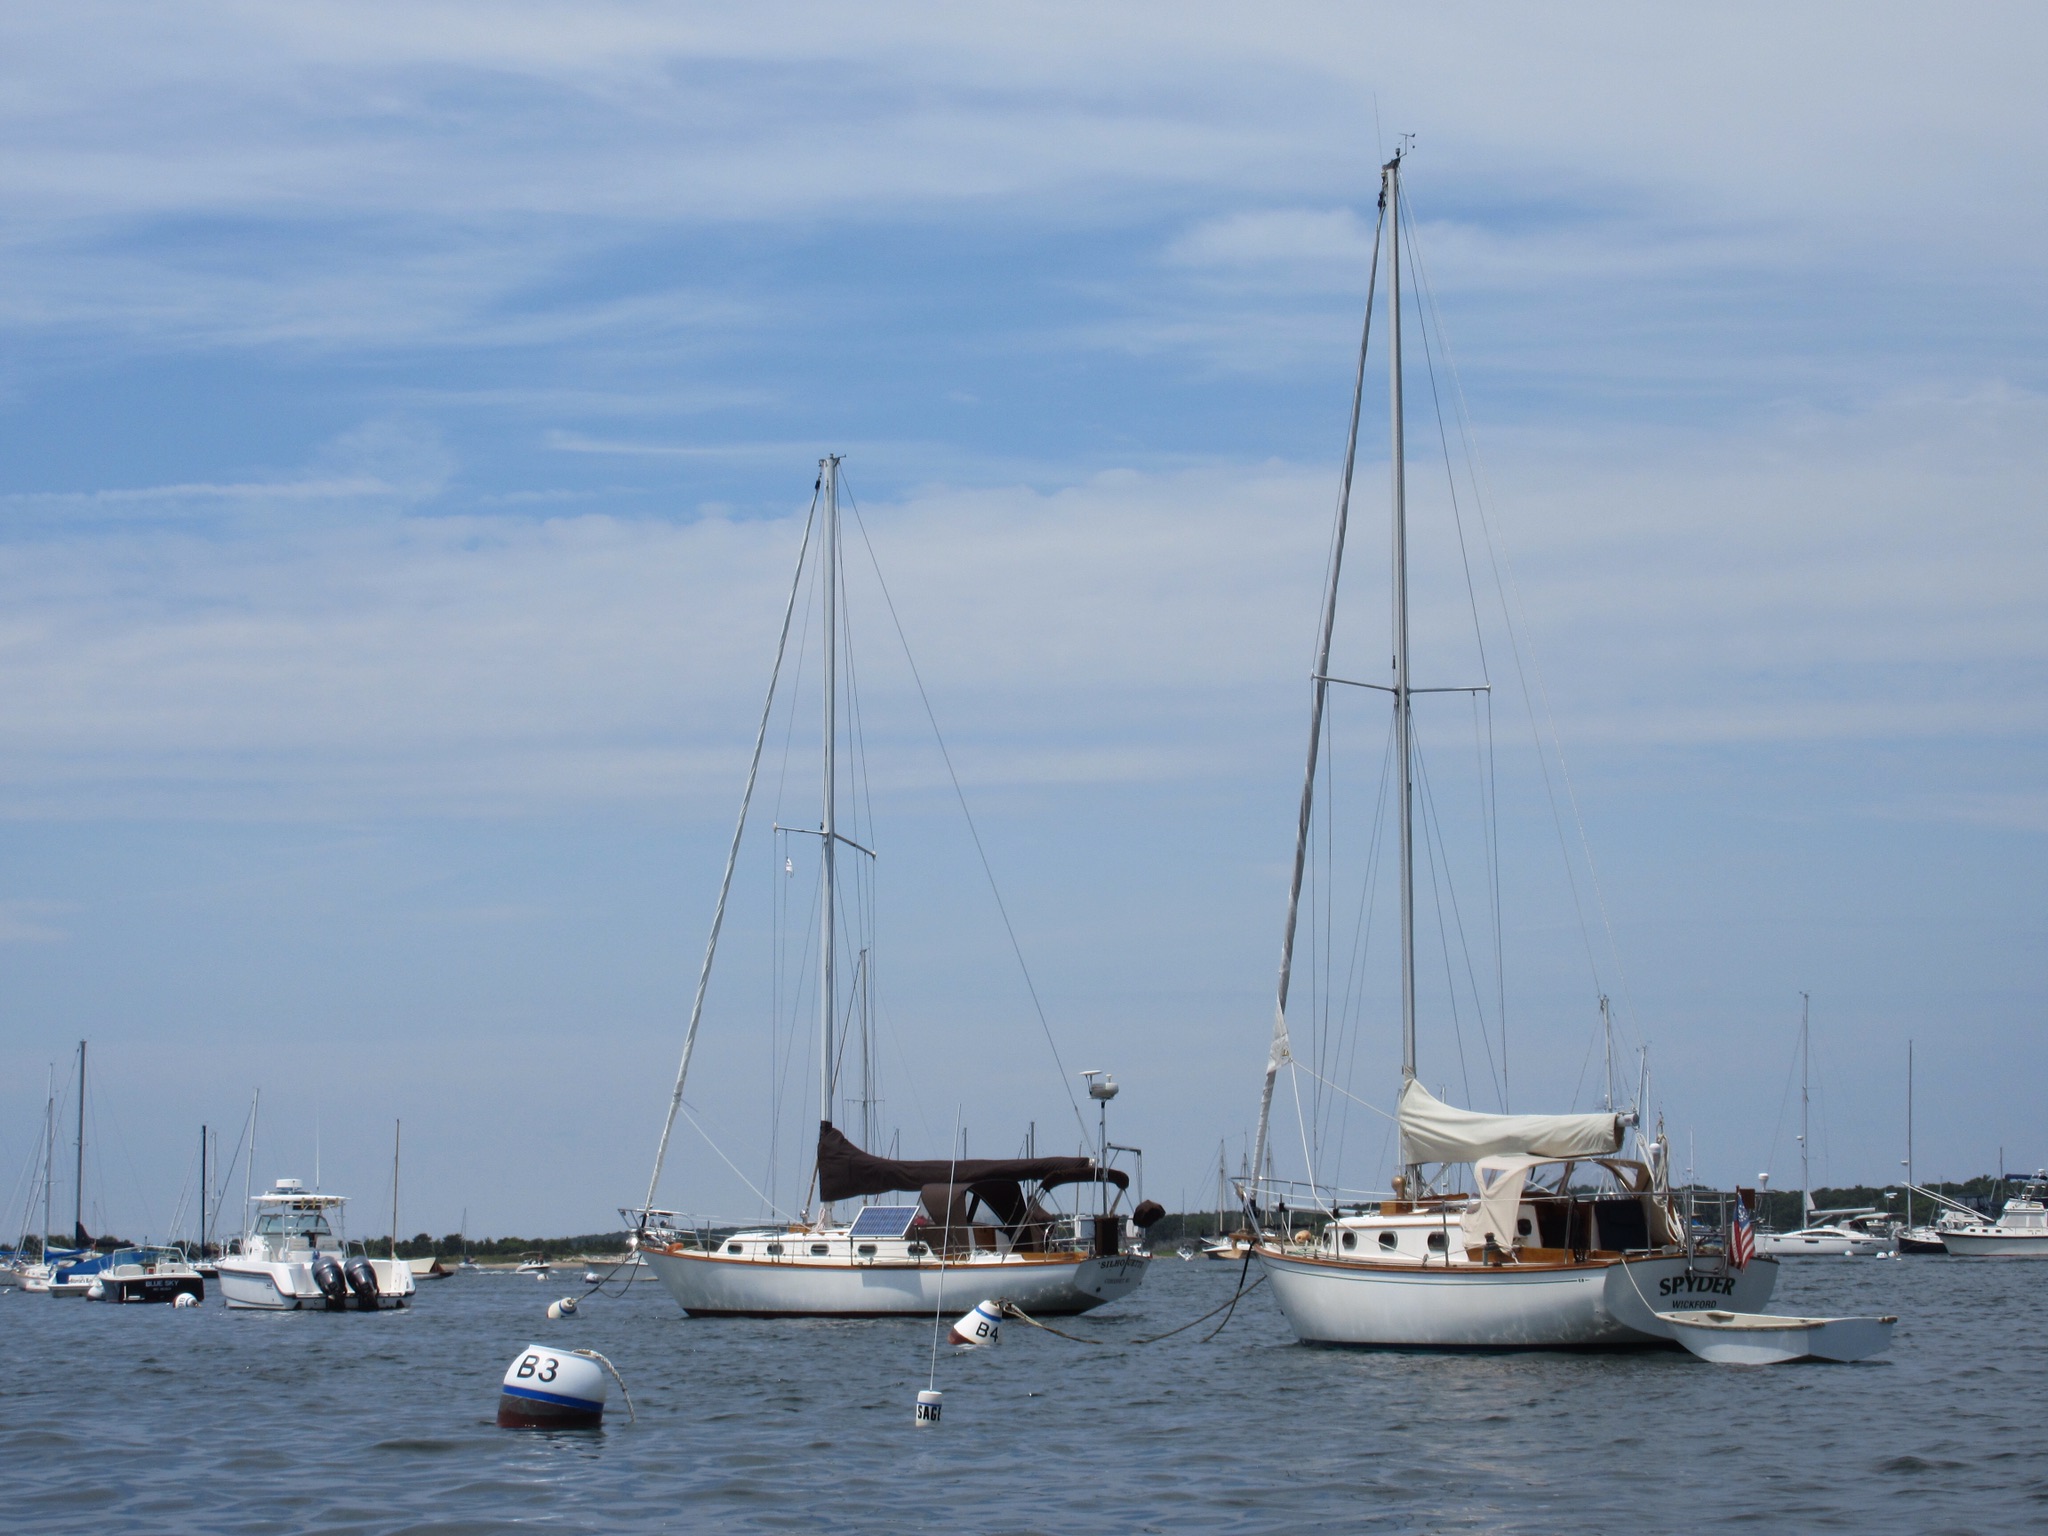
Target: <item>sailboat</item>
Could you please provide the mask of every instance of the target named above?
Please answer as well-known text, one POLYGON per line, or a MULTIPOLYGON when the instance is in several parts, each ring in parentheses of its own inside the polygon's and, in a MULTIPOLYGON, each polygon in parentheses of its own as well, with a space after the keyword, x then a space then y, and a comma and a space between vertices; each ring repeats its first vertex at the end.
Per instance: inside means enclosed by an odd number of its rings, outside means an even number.
POLYGON ((1675 1330, 1659 1313, 1760 1310, 1773 1288, 1777 1265, 1767 1258, 1741 1263, 1724 1238, 1703 1240, 1696 1216, 1668 1188, 1665 1140, 1642 1137, 1635 1113, 1487 1114, 1453 1106, 1427 1091, 1417 1071, 1414 842, 1417 757, 1410 720, 1414 695, 1445 690, 1415 687, 1410 675, 1401 295, 1403 153, 1383 166, 1380 215, 1312 683, 1309 742, 1283 936, 1275 1015, 1252 1154, 1254 1170, 1266 1156, 1276 1078, 1283 1068, 1302 1068, 1292 1050, 1287 1007, 1330 683, 1331 652, 1381 250, 1388 256, 1393 656, 1389 679, 1360 685, 1388 695, 1393 708, 1390 781, 1399 836, 1402 1072, 1396 1112, 1401 1170, 1384 1199, 1344 1201, 1310 1169, 1306 1209, 1287 1209, 1301 1187, 1247 1180, 1244 1199, 1261 1232, 1252 1250, 1297 1338, 1319 1344, 1421 1348, 1572 1347, 1670 1342, 1675 1330), (1461 1165, 1471 1167, 1477 1193, 1459 1192, 1453 1178, 1461 1165), (1638 1131, 1634 1156, 1623 1151, 1631 1129, 1638 1131))
POLYGON ((1037 1156, 1034 1136, 1023 1157, 906 1159, 880 1156, 859 1146, 835 1124, 838 1105, 859 1103, 872 1121, 872 1089, 841 1093, 841 1022, 863 1006, 871 968, 863 951, 850 977, 842 970, 838 862, 843 854, 873 862, 875 854, 840 830, 840 559, 839 456, 821 459, 812 512, 821 539, 817 584, 821 602, 822 786, 819 826, 801 832, 818 838, 820 885, 816 989, 818 1133, 805 1208, 780 1223, 736 1231, 686 1220, 654 1204, 702 1020, 706 993, 805 569, 812 524, 808 524, 717 901, 667 1115, 643 1206, 623 1209, 636 1251, 689 1316, 835 1317, 929 1316, 945 1296, 1010 1302, 1035 1315, 1073 1315, 1116 1301, 1142 1283, 1146 1259, 1131 1250, 1127 1228, 1149 1226, 1164 1211, 1148 1200, 1127 1214, 1120 1207, 1130 1176, 1110 1164, 1106 1106, 1119 1089, 1107 1072, 1084 1073, 1102 1125, 1090 1154, 1037 1156), (1076 1187, 1094 1192, 1093 1211, 1059 1209, 1056 1192, 1076 1187))
POLYGON ((1871 1207, 1818 1210, 1813 1203, 1810 1173, 1810 995, 1803 991, 1800 1036, 1801 1085, 1801 1226, 1792 1232, 1758 1232, 1757 1251, 1773 1257, 1885 1257, 1895 1252, 1896 1242, 1890 1219, 1871 1207))

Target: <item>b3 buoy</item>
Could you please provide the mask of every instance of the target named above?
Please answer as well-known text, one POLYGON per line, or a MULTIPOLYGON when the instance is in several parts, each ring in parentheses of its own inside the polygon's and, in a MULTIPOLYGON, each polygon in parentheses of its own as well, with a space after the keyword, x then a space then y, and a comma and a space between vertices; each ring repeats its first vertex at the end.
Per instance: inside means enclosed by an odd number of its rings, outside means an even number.
POLYGON ((607 1390, 606 1375, 594 1358, 582 1352, 555 1349, 532 1343, 514 1359, 504 1374, 497 1418, 498 1427, 525 1428, 601 1428, 607 1390))
POLYGON ((943 1393, 935 1390, 922 1390, 918 1393, 915 1414, 915 1423, 918 1427, 937 1426, 941 1418, 943 1393))
POLYGON ((972 1347, 994 1346, 999 1343, 1001 1313, 996 1304, 989 1300, 983 1300, 953 1325, 950 1334, 950 1342, 956 1345, 972 1347))

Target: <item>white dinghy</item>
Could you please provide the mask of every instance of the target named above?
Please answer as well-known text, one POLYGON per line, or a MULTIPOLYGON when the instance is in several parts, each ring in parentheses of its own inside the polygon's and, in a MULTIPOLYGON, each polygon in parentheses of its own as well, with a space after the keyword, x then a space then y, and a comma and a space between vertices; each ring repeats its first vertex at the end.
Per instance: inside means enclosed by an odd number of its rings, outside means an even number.
POLYGON ((1658 1314, 1679 1342, 1694 1355, 1716 1364, 1761 1365, 1812 1359, 1846 1363, 1864 1359, 1888 1349, 1897 1320, 1895 1316, 1834 1318, 1793 1317, 1713 1310, 1700 1312, 1658 1314))

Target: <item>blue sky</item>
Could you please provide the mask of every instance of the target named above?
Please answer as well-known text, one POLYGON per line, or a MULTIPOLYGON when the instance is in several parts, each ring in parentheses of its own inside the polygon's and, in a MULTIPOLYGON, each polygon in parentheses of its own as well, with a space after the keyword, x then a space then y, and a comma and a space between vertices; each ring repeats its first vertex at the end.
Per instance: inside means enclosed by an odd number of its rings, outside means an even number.
MULTIPOLYGON (((1828 1178, 1883 1178, 1902 1154, 1904 1042, 1920 1041, 1919 1160, 1935 1176, 2038 1163, 2044 969, 2044 250, 2048 172, 2036 78, 2044 25, 2028 8, 1729 7, 1706 19, 1588 5, 1563 18, 1511 8, 1028 7, 995 19, 948 7, 348 6, 82 6, 6 19, 0 170, 0 1155, 18 1168, 35 1136, 46 1063, 94 1040, 100 1219, 133 1233, 168 1221, 201 1120, 239 1129, 250 1090, 265 1091, 261 1176, 312 1173, 379 1206, 392 1118, 407 1121, 407 1228, 587 1230, 642 1191, 816 457, 839 450, 952 746, 1064 1058, 1120 1074, 1119 1138, 1146 1146, 1149 1193, 1203 1200, 1218 1140, 1240 1141, 1255 1113, 1303 728, 1303 688, 1380 160, 1399 131, 1418 135, 1409 186, 1530 655, 1542 670, 1615 938, 1590 974, 1521 708, 1496 665, 1510 1048, 1519 1108, 1583 1100, 1594 993, 1614 991, 1703 1176, 1726 1180, 1797 1161, 1781 1111, 1801 988, 1813 993, 1828 1178)), ((867 609, 873 716, 894 1110, 908 1149, 965 1120, 980 1152, 1069 1114, 879 614, 867 609)), ((747 1168, 763 1164, 770 844, 751 843, 692 1101, 747 1168)), ((1437 500, 1417 489, 1419 656, 1448 674, 1473 662, 1437 500)), ((1362 658, 1384 632, 1384 447, 1369 431, 1341 650, 1362 658)), ((752 1201, 686 1128, 665 1193, 674 1204, 743 1213, 752 1201)), ((1361 1033, 1356 1090, 1384 1099, 1394 1046, 1382 1010, 1361 1033)), ((1353 705, 1339 741, 1369 762, 1380 725, 1353 705)), ((1438 1019, 1424 1072, 1462 1093, 1438 1019)))

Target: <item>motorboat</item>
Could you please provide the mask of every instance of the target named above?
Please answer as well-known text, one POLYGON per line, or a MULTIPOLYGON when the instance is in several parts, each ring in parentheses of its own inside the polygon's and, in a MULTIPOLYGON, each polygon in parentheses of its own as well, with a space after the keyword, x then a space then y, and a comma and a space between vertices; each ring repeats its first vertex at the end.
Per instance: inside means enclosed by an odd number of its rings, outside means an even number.
POLYGON ((1898 1250, 1896 1225, 1880 1211, 1863 1209, 1809 1212, 1809 1223, 1797 1230, 1783 1233, 1758 1232, 1757 1252, 1776 1258, 1821 1257, 1887 1257, 1898 1250))
POLYGON ((536 1253, 525 1255, 512 1272, 519 1275, 526 1275, 543 1280, 549 1277, 553 1267, 551 1261, 541 1254, 536 1253))
POLYGON ((298 1179, 280 1178, 271 1189, 252 1197, 251 1225, 236 1253, 220 1258, 216 1264, 222 1296, 230 1310, 370 1310, 404 1308, 416 1292, 410 1265, 404 1259, 371 1257, 356 1244, 353 1252, 342 1228, 347 1197, 308 1191, 298 1179))
POLYGON ((2017 1180, 2020 1192, 2008 1200, 1995 1222, 1961 1223, 1943 1230, 1942 1239, 1949 1253, 1962 1257, 2048 1257, 2048 1170, 2027 1179, 2017 1180))
POLYGON ((1680 1344, 1698 1357, 1717 1364, 1760 1365, 1805 1360, 1853 1363, 1888 1349, 1897 1320, 1895 1316, 1835 1318, 1793 1317, 1712 1309, 1704 1312, 1662 1314, 1680 1344))
POLYGON ((1404 150, 1384 165, 1366 311, 1309 693, 1309 729, 1271 1035, 1257 1123, 1241 1199, 1257 1231, 1250 1248, 1291 1331, 1304 1343, 1395 1348, 1557 1348, 1670 1342, 1669 1313, 1716 1308, 1761 1309, 1772 1293, 1778 1265, 1699 1236, 1694 1211, 1670 1190, 1666 1138, 1645 1134, 1638 1109, 1615 1107, 1610 1063, 1607 1104, 1591 1113, 1508 1114, 1501 1082, 1502 1113, 1483 1113, 1446 1102, 1426 1088, 1418 1070, 1415 865, 1417 841, 1445 835, 1418 821, 1418 786, 1428 788, 1414 734, 1414 703, 1424 694, 1484 695, 1491 686, 1419 687, 1411 676, 1401 284, 1404 246, 1410 243, 1402 183, 1404 150), (1315 835, 1321 761, 1333 686, 1375 692, 1391 704, 1381 804, 1398 844, 1401 1075, 1396 1100, 1399 1169, 1386 1192, 1347 1191, 1317 1169, 1324 1133, 1301 1100, 1352 1101, 1385 1112, 1322 1073, 1357 1045, 1329 1043, 1328 1020, 1357 1012, 1353 1000, 1316 997, 1305 1012, 1322 1045, 1298 1053, 1291 1035, 1289 1000, 1305 873, 1313 863, 1322 888, 1335 884, 1315 835), (1375 295, 1383 255, 1388 266, 1392 658, 1376 644, 1371 670, 1342 668, 1332 658, 1375 295), (1306 1182, 1266 1175, 1276 1082, 1290 1072, 1308 1167, 1306 1182))
POLYGON ((117 1249, 106 1254, 87 1291, 90 1299, 121 1303, 175 1303, 181 1295, 203 1302, 205 1291, 204 1279, 181 1248, 136 1246, 117 1249))
MULTIPOLYGON (((1037 1156, 1034 1126, 1017 1158, 968 1158, 956 1132, 955 1156, 919 1159, 876 1155, 878 1093, 873 950, 861 942, 873 933, 874 837, 858 821, 869 801, 857 794, 841 806, 842 780, 861 783, 851 653, 842 662, 840 458, 822 458, 735 828, 719 889, 671 1099, 643 1206, 622 1209, 638 1254, 685 1312, 694 1317, 929 1317, 946 1297, 1007 1302, 1035 1316, 1074 1315, 1120 1299, 1142 1283, 1147 1259, 1126 1242, 1132 1222, 1142 1230, 1164 1213, 1153 1201, 1122 1209, 1132 1176, 1112 1163, 1107 1128, 1107 1103, 1120 1090, 1107 1071, 1083 1072, 1100 1124, 1088 1129, 1069 1087, 1079 1130, 1097 1132, 1089 1153, 1037 1156), (775 1219, 751 1225, 685 1217, 654 1205, 694 1054, 727 903, 788 651, 791 621, 808 580, 818 599, 821 792, 815 825, 774 828, 778 837, 817 839, 816 962, 804 955, 814 1028, 817 1135, 787 1149, 808 1164, 802 1207, 786 1211, 756 1190, 775 1219), (842 1110, 858 1128, 859 1144, 839 1127, 842 1110), (1078 1190, 1073 1209, 1062 1208, 1064 1192, 1078 1190)), ((793 879, 797 861, 787 853, 776 862, 793 879)))

